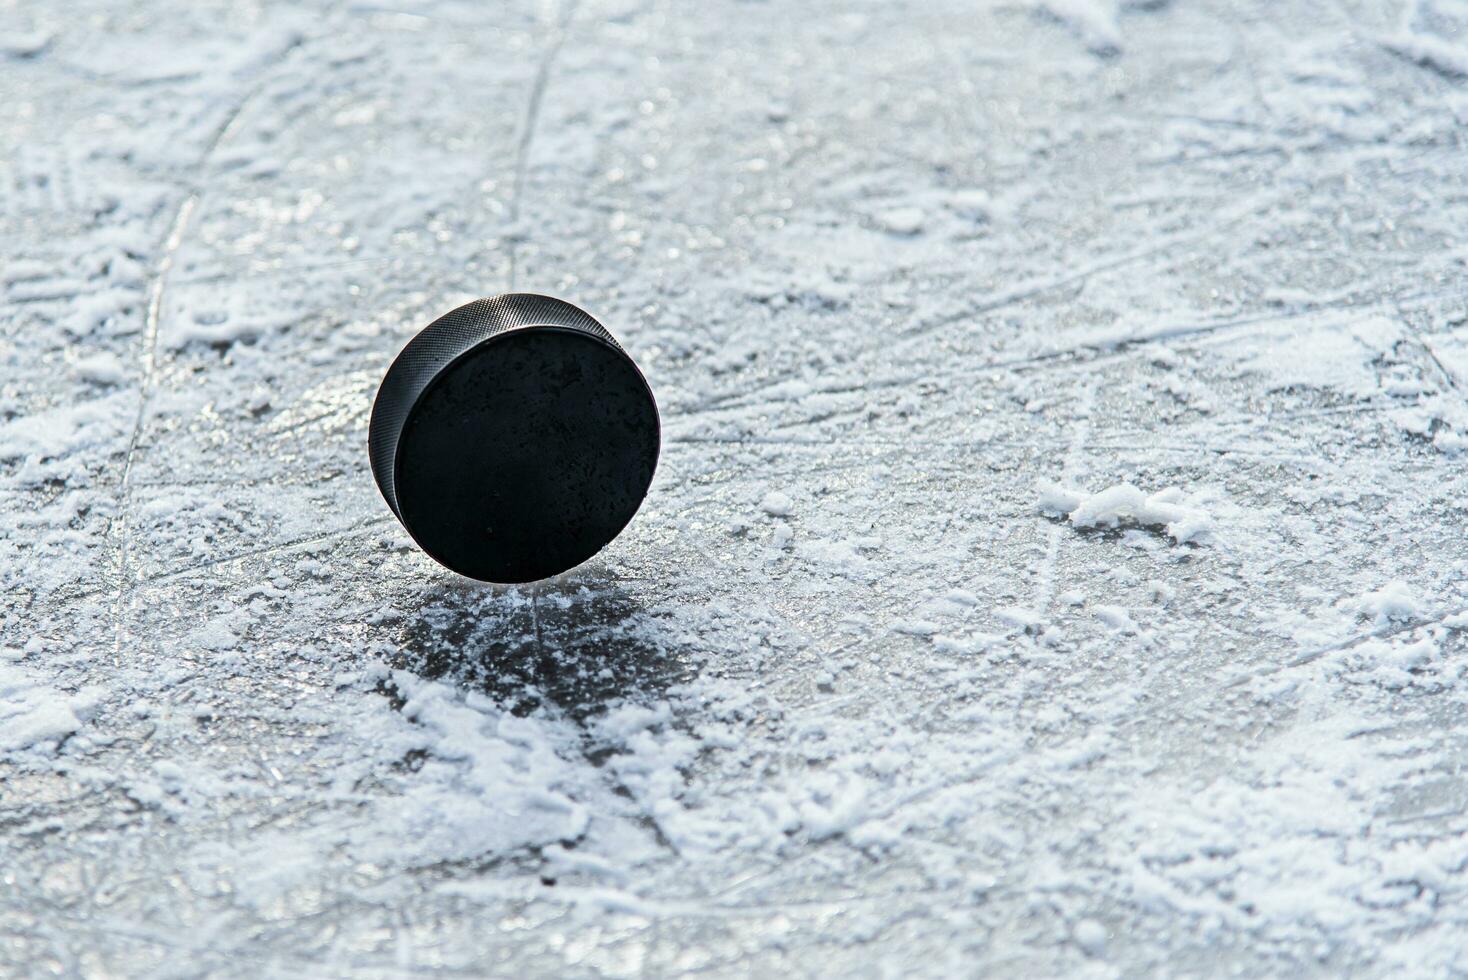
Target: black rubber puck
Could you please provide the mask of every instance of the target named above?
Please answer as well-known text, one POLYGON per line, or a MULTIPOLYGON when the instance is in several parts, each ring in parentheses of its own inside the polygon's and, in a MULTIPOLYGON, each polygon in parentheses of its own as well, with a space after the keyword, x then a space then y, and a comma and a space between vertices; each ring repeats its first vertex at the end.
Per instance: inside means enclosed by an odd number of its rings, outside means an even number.
POLYGON ((507 294, 466 304, 433 321, 408 343, 389 368, 375 399, 369 431, 369 450, 374 478, 390 507, 425 553, 457 573, 487 582, 516 583, 546 578, 575 567, 598 552, 626 526, 639 507, 652 480, 660 448, 659 416, 651 390, 634 362, 600 323, 571 303, 535 294, 507 294))

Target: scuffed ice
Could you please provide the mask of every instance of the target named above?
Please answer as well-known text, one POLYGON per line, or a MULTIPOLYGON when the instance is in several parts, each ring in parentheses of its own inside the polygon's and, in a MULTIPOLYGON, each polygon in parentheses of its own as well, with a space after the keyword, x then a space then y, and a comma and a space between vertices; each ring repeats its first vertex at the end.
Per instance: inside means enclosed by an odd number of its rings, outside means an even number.
POLYGON ((468 3, 80 3, 7 7, 0 38, 0 723, 0 975, 115 976, 719 975, 1454 976, 1468 947, 1468 588, 1462 529, 1468 518, 1468 291, 1468 44, 1462 5, 1026 0, 1016 3, 674 5, 603 0, 494 9, 468 3), (648 503, 624 534, 589 565, 536 588, 494 589, 455 580, 414 549, 373 488, 364 453, 369 401, 390 357, 418 327, 459 302, 514 287, 563 294, 605 319, 647 371, 663 411, 665 449, 648 503))

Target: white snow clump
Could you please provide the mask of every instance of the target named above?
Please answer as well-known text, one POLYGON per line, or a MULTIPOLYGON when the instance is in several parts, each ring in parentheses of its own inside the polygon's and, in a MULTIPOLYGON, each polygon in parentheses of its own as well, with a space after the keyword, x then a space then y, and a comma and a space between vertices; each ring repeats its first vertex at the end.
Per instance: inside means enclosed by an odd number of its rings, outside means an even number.
POLYGON ((1038 511, 1048 516, 1068 518, 1075 527, 1087 528, 1101 526, 1115 528, 1120 526, 1161 527, 1178 543, 1204 542, 1210 538, 1214 527, 1212 516, 1202 507, 1199 495, 1189 495, 1177 488, 1167 488, 1149 496, 1130 483, 1120 483, 1093 494, 1056 484, 1042 487, 1037 504, 1038 511))
POLYGON ((1423 612, 1420 602, 1407 584, 1400 580, 1395 580, 1372 592, 1367 593, 1348 601, 1348 606, 1362 615, 1372 619, 1377 627, 1385 627, 1394 621, 1404 622, 1419 618, 1423 612))

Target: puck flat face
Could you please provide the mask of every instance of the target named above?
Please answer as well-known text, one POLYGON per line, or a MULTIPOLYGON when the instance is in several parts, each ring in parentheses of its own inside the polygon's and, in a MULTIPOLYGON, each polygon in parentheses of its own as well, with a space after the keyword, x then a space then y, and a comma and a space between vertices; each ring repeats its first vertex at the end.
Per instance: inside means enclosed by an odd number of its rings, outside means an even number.
POLYGON ((391 367, 375 402, 369 439, 374 473, 386 499, 415 541, 433 558, 462 575, 489 582, 518 583, 550 577, 586 561, 612 540, 634 516, 652 480, 660 445, 657 407, 642 373, 603 327, 575 306, 543 296, 512 294, 468 304, 437 320, 411 341, 391 367))

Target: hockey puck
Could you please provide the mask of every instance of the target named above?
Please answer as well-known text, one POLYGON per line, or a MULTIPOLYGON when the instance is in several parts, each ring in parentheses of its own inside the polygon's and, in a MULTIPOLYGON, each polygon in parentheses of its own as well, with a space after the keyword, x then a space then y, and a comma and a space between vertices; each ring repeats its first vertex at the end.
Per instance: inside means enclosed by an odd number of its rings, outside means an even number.
POLYGON ((551 577, 586 561, 612 540, 632 519, 651 484, 660 448, 659 416, 651 390, 634 362, 601 323, 570 303, 536 294, 506 294, 463 305, 429 324, 407 344, 388 369, 374 402, 369 430, 369 453, 374 477, 387 503, 415 541, 432 558, 461 575, 487 582, 520 583, 551 577))

